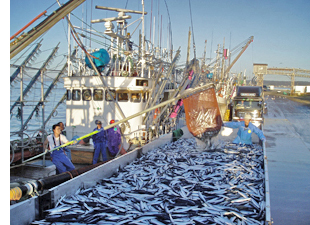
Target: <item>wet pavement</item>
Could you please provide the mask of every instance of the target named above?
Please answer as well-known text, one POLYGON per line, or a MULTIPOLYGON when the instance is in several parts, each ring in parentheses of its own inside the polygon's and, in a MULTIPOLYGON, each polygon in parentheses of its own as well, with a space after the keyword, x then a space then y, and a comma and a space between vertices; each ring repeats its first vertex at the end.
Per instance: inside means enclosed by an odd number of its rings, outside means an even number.
POLYGON ((275 225, 280 224, 310 224, 310 106, 304 105, 298 102, 292 101, 282 96, 265 96, 268 106, 268 113, 265 117, 264 133, 267 139, 266 148, 268 160, 269 177, 270 185, 271 215, 275 225))

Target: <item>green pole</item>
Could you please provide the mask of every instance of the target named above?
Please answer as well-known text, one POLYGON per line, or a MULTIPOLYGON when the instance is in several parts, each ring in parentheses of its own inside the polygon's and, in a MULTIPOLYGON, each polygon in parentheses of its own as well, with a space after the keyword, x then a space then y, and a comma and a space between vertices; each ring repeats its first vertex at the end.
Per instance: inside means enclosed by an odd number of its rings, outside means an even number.
POLYGON ((52 152, 56 150, 60 150, 59 149, 75 143, 78 141, 93 135, 100 132, 101 131, 95 130, 97 131, 94 131, 90 133, 76 139, 59 146, 55 148, 44 152, 29 159, 24 161, 25 162, 23 163, 28 162, 34 159, 44 155, 48 153, 48 152, 52 152))

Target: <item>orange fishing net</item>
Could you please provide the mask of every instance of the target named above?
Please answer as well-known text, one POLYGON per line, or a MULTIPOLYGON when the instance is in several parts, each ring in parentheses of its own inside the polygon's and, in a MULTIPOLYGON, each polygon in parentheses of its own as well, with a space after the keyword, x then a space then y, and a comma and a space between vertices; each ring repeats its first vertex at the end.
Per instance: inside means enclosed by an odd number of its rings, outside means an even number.
POLYGON ((216 97, 214 88, 210 88, 206 90, 196 94, 190 96, 184 99, 184 105, 186 117, 186 123, 189 130, 194 136, 199 138, 216 136, 220 130, 222 125, 222 121, 216 97))

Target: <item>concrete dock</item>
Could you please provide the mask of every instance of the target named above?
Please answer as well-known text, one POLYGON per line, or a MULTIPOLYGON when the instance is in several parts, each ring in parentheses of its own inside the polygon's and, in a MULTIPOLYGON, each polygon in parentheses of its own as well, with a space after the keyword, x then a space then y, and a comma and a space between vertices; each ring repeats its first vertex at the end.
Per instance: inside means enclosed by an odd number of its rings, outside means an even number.
POLYGON ((300 103, 289 100, 285 97, 281 96, 268 96, 268 93, 265 93, 266 100, 268 105, 268 113, 265 117, 264 133, 267 139, 266 146, 268 161, 270 189, 271 209, 271 215, 275 225, 293 224, 304 225, 310 225, 310 105, 307 106, 300 103))

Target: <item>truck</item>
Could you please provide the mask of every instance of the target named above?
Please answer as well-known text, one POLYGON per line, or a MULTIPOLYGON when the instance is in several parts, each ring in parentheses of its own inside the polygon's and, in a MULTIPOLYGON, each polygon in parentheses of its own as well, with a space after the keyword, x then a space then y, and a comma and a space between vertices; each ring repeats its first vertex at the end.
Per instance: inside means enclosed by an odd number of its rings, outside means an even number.
POLYGON ((267 109, 266 103, 264 102, 264 98, 263 91, 261 86, 237 86, 236 91, 236 96, 232 99, 231 106, 231 120, 234 121, 241 121, 245 118, 243 117, 247 114, 249 114, 253 117, 251 122, 256 126, 261 129, 263 124, 264 120, 263 116, 267 109))

